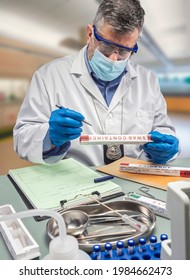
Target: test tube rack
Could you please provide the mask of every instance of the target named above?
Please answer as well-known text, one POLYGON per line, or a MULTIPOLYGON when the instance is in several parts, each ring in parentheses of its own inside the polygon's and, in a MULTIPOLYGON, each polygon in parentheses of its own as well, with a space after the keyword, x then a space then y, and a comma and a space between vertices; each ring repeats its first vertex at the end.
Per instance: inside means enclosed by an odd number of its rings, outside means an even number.
MULTIPOLYGON (((162 240, 167 239, 167 235, 163 234, 161 235, 160 236, 160 240, 161 241, 157 242, 157 238, 154 236, 150 236, 150 241, 152 237, 155 238, 156 242, 154 243, 147 243, 143 246, 143 250, 140 249, 140 245, 138 244, 133 246, 132 249, 128 246, 124 246, 123 248, 119 250, 119 255, 118 252, 118 248, 108 251, 104 249, 98 252, 98 250, 95 250, 95 246, 99 245, 98 244, 94 245, 93 251, 90 255, 91 259, 94 260, 160 260, 161 250, 161 244, 162 240), (161 237, 165 237, 164 239, 161 237)), ((108 244, 112 244, 107 242, 104 247, 105 248, 107 243, 108 244)), ((130 240, 134 241, 133 239, 130 240)))

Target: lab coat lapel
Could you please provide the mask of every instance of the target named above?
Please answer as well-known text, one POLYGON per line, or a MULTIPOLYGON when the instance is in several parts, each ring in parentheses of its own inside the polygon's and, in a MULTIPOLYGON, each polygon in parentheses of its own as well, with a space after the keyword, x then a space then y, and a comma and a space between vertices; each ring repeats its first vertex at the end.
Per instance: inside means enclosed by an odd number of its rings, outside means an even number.
POLYGON ((126 94, 126 93, 128 90, 130 86, 130 80, 128 75, 126 74, 123 78, 118 87, 115 93, 109 106, 109 112, 113 110, 126 94))
POLYGON ((114 95, 109 107, 109 112, 111 112, 124 97, 125 96, 127 95, 127 91, 128 93, 131 86, 132 80, 137 77, 137 73, 136 72, 132 66, 129 60, 128 62, 128 71, 124 76, 121 81, 114 95))
POLYGON ((71 70, 71 74, 79 75, 79 80, 82 86, 96 99, 105 107, 107 107, 107 105, 101 93, 100 92, 98 87, 89 74, 86 65, 84 58, 84 53, 86 49, 86 45, 79 53, 77 57, 75 59, 72 66, 71 70))
POLYGON ((93 95, 93 97, 97 99, 100 103, 102 103, 103 106, 107 107, 106 103, 101 93, 100 92, 100 91, 96 84, 90 76, 89 74, 82 74, 80 78, 80 81, 82 85, 86 88, 88 92, 93 95))

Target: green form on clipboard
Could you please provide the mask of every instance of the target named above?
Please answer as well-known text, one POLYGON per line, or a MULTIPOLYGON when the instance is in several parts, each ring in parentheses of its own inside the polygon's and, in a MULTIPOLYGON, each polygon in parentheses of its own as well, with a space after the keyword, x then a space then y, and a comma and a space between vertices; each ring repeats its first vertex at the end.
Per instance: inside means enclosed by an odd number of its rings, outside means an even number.
POLYGON ((101 198, 117 193, 121 192, 121 187, 113 182, 109 181, 98 183, 94 183, 94 179, 101 176, 100 174, 72 158, 69 158, 52 165, 37 165, 21 168, 10 170, 8 174, 12 180, 34 208, 43 208, 55 209, 60 208, 60 201, 66 201, 64 205, 66 207, 78 206, 79 205, 85 203, 93 202, 89 196, 92 192, 96 191, 100 193, 101 198))

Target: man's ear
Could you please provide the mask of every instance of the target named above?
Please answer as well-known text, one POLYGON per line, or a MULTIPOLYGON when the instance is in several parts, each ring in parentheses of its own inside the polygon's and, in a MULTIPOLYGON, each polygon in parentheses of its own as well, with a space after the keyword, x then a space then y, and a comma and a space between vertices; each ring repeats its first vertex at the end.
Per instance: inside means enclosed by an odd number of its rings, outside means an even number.
POLYGON ((89 44, 91 40, 93 31, 93 28, 91 24, 88 24, 86 29, 87 33, 87 44, 89 44))

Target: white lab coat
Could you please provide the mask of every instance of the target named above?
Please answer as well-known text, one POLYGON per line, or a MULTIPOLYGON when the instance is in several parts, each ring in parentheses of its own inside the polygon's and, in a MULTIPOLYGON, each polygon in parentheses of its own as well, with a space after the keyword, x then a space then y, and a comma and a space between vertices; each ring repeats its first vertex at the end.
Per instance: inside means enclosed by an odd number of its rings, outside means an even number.
MULTIPOLYGON (((14 130, 14 147, 19 156, 34 163, 53 163, 63 158, 63 155, 59 156, 54 156, 44 161, 43 158, 43 141, 49 129, 49 119, 52 111, 56 109, 55 103, 79 112, 84 115, 85 119, 93 125, 91 126, 84 124, 82 134, 146 134, 154 130, 168 134, 175 135, 175 130, 168 117, 165 99, 161 93, 157 79, 153 73, 141 66, 135 65, 128 60, 128 71, 123 77, 114 95, 109 107, 108 107, 97 86, 89 74, 85 63, 84 56, 85 47, 76 56, 70 55, 53 61, 41 67, 34 75, 25 98, 21 107, 14 130)), ((65 156, 74 158, 89 166, 104 164, 103 153, 103 146, 99 145, 80 145, 79 139, 72 140, 70 148, 65 156)), ((136 145, 125 145, 124 150, 124 155, 135 158, 142 157, 142 152, 140 146, 136 145)))

